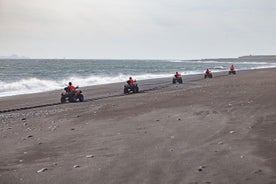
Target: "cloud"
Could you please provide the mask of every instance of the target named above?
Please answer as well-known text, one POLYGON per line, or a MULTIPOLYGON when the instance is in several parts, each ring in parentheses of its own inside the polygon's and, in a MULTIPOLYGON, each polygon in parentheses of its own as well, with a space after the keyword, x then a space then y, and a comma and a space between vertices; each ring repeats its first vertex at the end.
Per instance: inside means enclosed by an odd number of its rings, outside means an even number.
POLYGON ((276 4, 274 0, 195 0, 191 1, 185 0, 100 0, 23 0, 0 0, 0 43, 2 55, 8 55, 12 53, 34 57, 92 57, 147 58, 168 57, 173 58, 178 57, 206 57, 220 55, 220 56, 239 55, 251 51, 257 52, 261 51, 274 52, 276 40, 273 35, 276 30, 275 12, 273 8, 276 4))

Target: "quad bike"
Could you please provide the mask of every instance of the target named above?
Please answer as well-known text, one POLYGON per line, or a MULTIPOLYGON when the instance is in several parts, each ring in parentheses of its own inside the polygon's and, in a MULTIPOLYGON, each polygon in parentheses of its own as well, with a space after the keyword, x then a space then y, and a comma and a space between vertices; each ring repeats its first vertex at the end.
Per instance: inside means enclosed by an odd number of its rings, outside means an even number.
POLYGON ((212 78, 213 77, 212 73, 207 73, 209 74, 205 73, 204 76, 204 78, 212 78))
POLYGON ((176 77, 175 76, 172 80, 172 83, 175 84, 176 84, 177 81, 180 85, 181 84, 183 83, 182 77, 180 76, 176 77))
POLYGON ((78 102, 76 101, 82 102, 84 101, 84 97, 81 90, 78 90, 78 87, 76 87, 76 90, 72 91, 67 87, 64 88, 65 92, 61 93, 61 103, 65 103, 66 101, 73 102, 78 102))
POLYGON ((139 92, 139 88, 137 83, 136 82, 132 83, 127 82, 126 86, 125 84, 124 87, 124 94, 137 93, 139 92))
POLYGON ((229 73, 229 75, 233 74, 234 76, 236 73, 236 71, 234 70, 230 70, 229 73))

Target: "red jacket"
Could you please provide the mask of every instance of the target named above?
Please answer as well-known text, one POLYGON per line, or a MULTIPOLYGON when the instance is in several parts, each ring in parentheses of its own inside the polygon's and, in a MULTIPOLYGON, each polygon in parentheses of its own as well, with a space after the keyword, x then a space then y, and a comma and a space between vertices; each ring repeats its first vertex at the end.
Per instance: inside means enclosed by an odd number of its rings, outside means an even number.
POLYGON ((76 87, 72 85, 68 85, 68 89, 69 87, 70 91, 74 91, 76 88, 76 87))
POLYGON ((131 77, 127 82, 131 84, 135 83, 134 82, 134 81, 131 77))
POLYGON ((181 76, 178 72, 177 73, 176 71, 175 76, 177 78, 181 76))

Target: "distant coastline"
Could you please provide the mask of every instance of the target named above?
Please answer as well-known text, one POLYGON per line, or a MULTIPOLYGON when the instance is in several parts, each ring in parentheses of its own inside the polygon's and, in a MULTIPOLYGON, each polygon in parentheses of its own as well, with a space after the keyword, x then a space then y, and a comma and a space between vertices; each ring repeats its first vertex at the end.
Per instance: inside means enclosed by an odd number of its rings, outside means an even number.
MULTIPOLYGON (((255 62, 255 61, 262 62, 275 62, 276 60, 276 55, 249 55, 247 56, 241 56, 237 58, 221 58, 205 59, 201 59, 201 61, 223 61, 223 62, 227 61, 231 62, 232 61, 246 61, 244 62, 248 61, 255 62)), ((197 61, 199 60, 195 60, 193 61, 197 61)))
POLYGON ((15 54, 13 54, 9 56, 0 56, 0 59, 31 59, 31 58, 23 56, 19 56, 15 54))

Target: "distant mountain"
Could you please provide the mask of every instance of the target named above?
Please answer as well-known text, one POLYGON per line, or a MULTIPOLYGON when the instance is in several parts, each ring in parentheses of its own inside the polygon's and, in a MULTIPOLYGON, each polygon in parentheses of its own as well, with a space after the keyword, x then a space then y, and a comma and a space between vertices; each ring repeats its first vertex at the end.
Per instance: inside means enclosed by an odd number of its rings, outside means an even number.
POLYGON ((0 56, 0 59, 31 59, 29 57, 21 56, 19 56, 15 54, 8 56, 0 56))
POLYGON ((254 60, 258 59, 263 60, 276 60, 276 55, 251 55, 247 56, 242 56, 237 59, 252 60, 253 59, 254 60))
POLYGON ((229 62, 227 61, 231 62, 236 61, 253 62, 274 62, 272 63, 276 62, 276 55, 249 55, 247 56, 243 56, 236 58, 220 58, 206 59, 202 59, 202 61, 221 61, 226 62, 224 61, 229 62))

